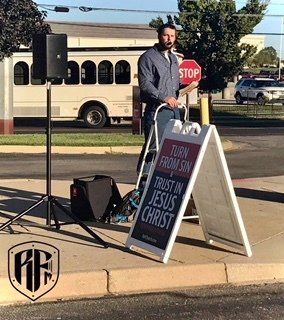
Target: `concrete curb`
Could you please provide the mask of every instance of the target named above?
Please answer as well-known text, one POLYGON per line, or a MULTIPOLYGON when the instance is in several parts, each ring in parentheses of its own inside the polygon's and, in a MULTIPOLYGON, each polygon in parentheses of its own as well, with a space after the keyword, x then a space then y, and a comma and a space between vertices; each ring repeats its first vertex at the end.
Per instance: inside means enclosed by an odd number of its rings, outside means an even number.
POLYGON ((247 283, 254 282, 275 281, 282 280, 284 283, 284 263, 272 263, 238 264, 239 263, 229 264, 226 265, 227 269, 228 283, 247 283))
MULTIPOLYGON (((139 154, 142 147, 138 146, 106 147, 63 147, 55 146, 51 148, 53 154, 139 154)), ((29 154, 42 154, 46 153, 46 146, 22 146, 0 145, 0 153, 8 154, 12 153, 29 154)))
POLYGON ((115 270, 110 270, 109 275, 109 289, 110 293, 126 293, 154 291, 159 291, 167 289, 175 289, 185 287, 202 286, 207 285, 226 284, 226 278, 224 263, 217 263, 215 264, 181 265, 173 266, 163 266, 148 268, 142 268, 115 270), (197 277, 198 274, 203 276, 197 277), (127 279, 125 276, 127 273, 127 279))
MULTIPOLYGON (((36 301, 41 302, 55 301, 65 299, 71 299, 88 297, 97 296, 103 296, 108 294, 107 287, 107 280, 108 280, 106 271, 102 270, 102 271, 87 272, 75 273, 64 273, 59 275, 59 279, 55 287, 45 295, 41 297, 36 301)), ((16 290, 11 284, 8 278, 0 277, 0 305, 5 305, 23 303, 28 303, 31 301, 16 290)))
MULTIPOLYGON (((120 146, 116 147, 112 146, 108 147, 65 147, 56 146, 52 147, 52 154, 95 154, 140 154, 142 146, 120 146)), ((22 154, 42 154, 46 153, 46 146, 24 146, 20 145, 16 146, 12 145, 0 145, 0 153, 7 154, 19 153, 22 154)), ((224 151, 230 151, 238 148, 236 144, 229 140, 223 140, 222 144, 224 151)))
MULTIPOLYGON (((166 266, 162 265, 157 267, 101 270, 89 272, 67 273, 61 274, 57 284, 52 290, 38 300, 38 302, 44 302, 60 300, 88 298, 93 297, 98 297, 115 294, 127 294, 164 291, 165 290, 182 289, 193 287, 232 284, 247 284, 271 282, 284 282, 284 263, 250 263, 238 264, 210 263, 208 264, 201 264, 166 266)), ((30 301, 12 287, 8 278, 0 277, 0 305, 6 305, 20 303, 29 303, 30 301)))

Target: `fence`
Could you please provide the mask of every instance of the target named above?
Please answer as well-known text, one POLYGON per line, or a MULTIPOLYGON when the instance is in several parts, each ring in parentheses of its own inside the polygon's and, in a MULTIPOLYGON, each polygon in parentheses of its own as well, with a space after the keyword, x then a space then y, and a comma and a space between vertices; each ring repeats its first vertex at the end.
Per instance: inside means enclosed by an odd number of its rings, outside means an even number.
POLYGON ((238 105, 232 100, 228 100, 224 101, 213 100, 213 116, 218 118, 219 116, 224 118, 228 117, 251 118, 260 118, 279 119, 284 118, 284 105, 278 102, 268 103, 264 105, 260 105, 255 101, 248 101, 242 105, 238 105))
MULTIPOLYGON (((254 101, 248 101, 243 104, 239 105, 233 100, 212 100, 212 104, 210 112, 211 117, 216 121, 221 120, 233 120, 231 119, 239 120, 262 119, 284 119, 284 105, 278 102, 265 104, 266 105, 259 105, 254 101)), ((189 119, 198 121, 200 118, 200 108, 199 104, 197 105, 191 105, 189 109, 189 119)))

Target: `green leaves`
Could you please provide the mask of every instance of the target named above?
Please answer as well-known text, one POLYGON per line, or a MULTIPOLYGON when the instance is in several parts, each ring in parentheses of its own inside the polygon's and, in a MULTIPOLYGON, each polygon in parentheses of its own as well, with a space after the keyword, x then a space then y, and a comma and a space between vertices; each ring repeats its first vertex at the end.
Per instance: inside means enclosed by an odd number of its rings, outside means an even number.
POLYGON ((253 58, 251 64, 252 64, 258 67, 268 66, 273 65, 277 65, 278 61, 277 53, 275 49, 276 48, 271 47, 267 47, 258 52, 253 58))
POLYGON ((252 33, 254 28, 263 18, 267 5, 267 1, 257 0, 248 0, 245 6, 239 10, 236 10, 235 0, 178 0, 179 15, 174 18, 175 23, 183 29, 179 33, 179 51, 183 52, 186 58, 194 59, 201 65, 203 78, 200 83, 200 88, 206 91, 221 90, 227 86, 228 79, 240 73, 250 57, 255 53, 256 49, 249 45, 239 45, 241 38, 246 34, 252 33))
POLYGON ((40 12, 34 2, 30 0, 0 0, 0 62, 6 57, 11 56, 13 52, 18 50, 21 44, 27 46, 30 44, 33 34, 41 32, 46 33, 50 32, 50 28, 48 24, 44 22, 46 16, 46 12, 40 12))

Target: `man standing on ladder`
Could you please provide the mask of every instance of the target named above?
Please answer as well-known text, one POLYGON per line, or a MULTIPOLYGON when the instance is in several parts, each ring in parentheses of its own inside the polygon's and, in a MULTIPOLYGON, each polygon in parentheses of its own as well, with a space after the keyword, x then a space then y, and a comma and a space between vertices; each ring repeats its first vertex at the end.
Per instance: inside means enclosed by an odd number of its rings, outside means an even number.
MULTIPOLYGON (((166 126, 170 119, 180 119, 177 100, 181 86, 179 79, 179 63, 177 58, 173 51, 177 38, 177 31, 174 25, 168 23, 160 26, 157 31, 159 42, 142 54, 138 62, 138 79, 140 90, 140 98, 142 102, 146 104, 144 115, 144 128, 145 142, 140 155, 137 166, 137 171, 139 172, 145 148, 153 121, 155 111, 160 104, 167 103, 167 107, 163 108, 159 113, 157 117, 158 135, 160 141, 166 126)), ((149 162, 152 160, 150 153, 145 162, 149 162)), ((154 142, 151 142, 150 149, 153 148, 154 142)))

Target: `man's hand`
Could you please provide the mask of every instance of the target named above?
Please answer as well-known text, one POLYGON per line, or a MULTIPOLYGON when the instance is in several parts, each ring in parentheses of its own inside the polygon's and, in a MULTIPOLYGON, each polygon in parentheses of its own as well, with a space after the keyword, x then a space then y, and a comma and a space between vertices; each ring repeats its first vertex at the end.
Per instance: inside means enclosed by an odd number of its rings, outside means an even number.
POLYGON ((179 103, 177 99, 175 97, 169 96, 170 97, 166 97, 164 101, 166 103, 171 107, 174 108, 174 107, 178 107, 179 103))

